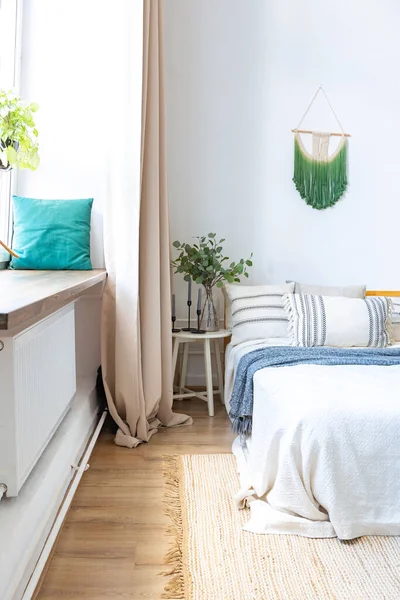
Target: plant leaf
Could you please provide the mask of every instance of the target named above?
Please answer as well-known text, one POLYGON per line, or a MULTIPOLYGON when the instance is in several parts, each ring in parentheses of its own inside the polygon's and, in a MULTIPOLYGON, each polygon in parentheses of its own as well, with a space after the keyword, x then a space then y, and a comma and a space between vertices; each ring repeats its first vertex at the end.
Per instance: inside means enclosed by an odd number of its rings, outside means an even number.
POLYGON ((18 160, 17 153, 15 150, 16 149, 12 146, 7 146, 6 150, 8 161, 10 164, 11 165, 15 165, 18 160))
POLYGON ((8 166, 8 161, 7 154, 5 150, 1 151, 0 152, 0 160, 3 166, 6 167, 8 166))
POLYGON ((39 166, 40 162, 40 158, 37 152, 31 158, 30 163, 32 170, 34 170, 39 166))

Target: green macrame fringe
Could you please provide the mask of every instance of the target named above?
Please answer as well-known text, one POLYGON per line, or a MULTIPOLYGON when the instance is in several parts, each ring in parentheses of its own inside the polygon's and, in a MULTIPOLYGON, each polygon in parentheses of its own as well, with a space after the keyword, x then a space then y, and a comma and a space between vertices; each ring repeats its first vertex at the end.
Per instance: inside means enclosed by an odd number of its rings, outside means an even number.
POLYGON ((345 191, 347 186, 347 146, 346 142, 335 157, 330 160, 324 161, 313 159, 305 155, 296 137, 295 138, 294 167, 294 175, 293 180, 297 190, 306 203, 316 209, 321 210, 329 207, 333 205, 338 201, 345 191))

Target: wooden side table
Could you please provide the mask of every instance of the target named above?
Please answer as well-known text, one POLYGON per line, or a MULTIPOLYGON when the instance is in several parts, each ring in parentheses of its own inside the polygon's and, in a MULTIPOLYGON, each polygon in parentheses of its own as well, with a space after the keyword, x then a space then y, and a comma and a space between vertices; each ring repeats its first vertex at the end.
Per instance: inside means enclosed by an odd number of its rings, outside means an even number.
POLYGON ((208 408, 209 416, 214 416, 214 394, 219 393, 222 401, 224 403, 223 375, 219 344, 219 340, 231 336, 231 332, 227 330, 223 329, 215 332, 209 332, 202 334, 197 334, 183 331, 171 334, 174 339, 173 352, 173 376, 174 378, 179 351, 180 343, 184 344, 182 369, 180 378, 179 393, 173 395, 173 399, 179 399, 197 397, 207 402, 208 408), (189 344, 193 342, 203 343, 206 380, 206 392, 196 392, 186 387, 187 364, 188 360, 189 344), (211 352, 211 344, 213 344, 215 352, 218 380, 218 390, 213 391, 211 352))

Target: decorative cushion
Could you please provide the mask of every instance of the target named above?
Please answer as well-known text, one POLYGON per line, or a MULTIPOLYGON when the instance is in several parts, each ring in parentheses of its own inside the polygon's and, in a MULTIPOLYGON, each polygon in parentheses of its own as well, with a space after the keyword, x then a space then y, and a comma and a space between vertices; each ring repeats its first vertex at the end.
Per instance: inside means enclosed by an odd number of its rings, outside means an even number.
POLYGON ((229 299, 232 318, 232 345, 255 339, 280 338, 289 337, 289 319, 283 305, 284 294, 292 292, 295 284, 253 286, 246 286, 230 284, 225 284, 225 293, 229 299))
POLYGON ((298 346, 373 347, 385 347, 391 344, 391 323, 392 301, 385 297, 369 297, 364 299, 326 296, 305 294, 286 294, 284 300, 285 308, 290 319, 291 339, 293 345, 298 346))
POLYGON ((44 200, 13 196, 14 231, 12 248, 20 258, 12 258, 10 269, 59 270, 91 270, 92 266, 90 258, 90 224, 93 199, 65 200, 44 200))
POLYGON ((295 282, 295 287, 294 292, 300 294, 300 293, 317 295, 356 298, 365 298, 366 286, 327 286, 311 285, 295 282))

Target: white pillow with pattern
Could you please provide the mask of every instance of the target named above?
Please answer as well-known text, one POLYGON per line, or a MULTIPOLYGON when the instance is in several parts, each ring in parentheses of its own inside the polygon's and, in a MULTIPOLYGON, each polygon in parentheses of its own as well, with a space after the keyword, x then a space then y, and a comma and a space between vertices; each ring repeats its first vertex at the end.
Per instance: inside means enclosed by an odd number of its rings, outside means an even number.
POLYGON ((243 342, 260 339, 275 338, 288 338, 289 345, 289 319, 283 304, 284 295, 293 291, 294 283, 289 284, 252 286, 248 286, 229 284, 225 284, 224 293, 228 299, 227 313, 230 317, 230 324, 232 331, 232 346, 243 342))
POLYGON ((286 294, 284 300, 285 308, 290 321, 291 341, 293 345, 305 347, 320 346, 349 347, 385 347, 391 344, 391 324, 392 302, 390 298, 373 296, 364 299, 304 294, 286 294))
POLYGON ((298 282, 294 282, 295 286, 294 293, 297 293, 328 296, 337 296, 353 298, 364 298, 366 291, 366 285, 338 286, 325 286, 305 284, 298 282))

